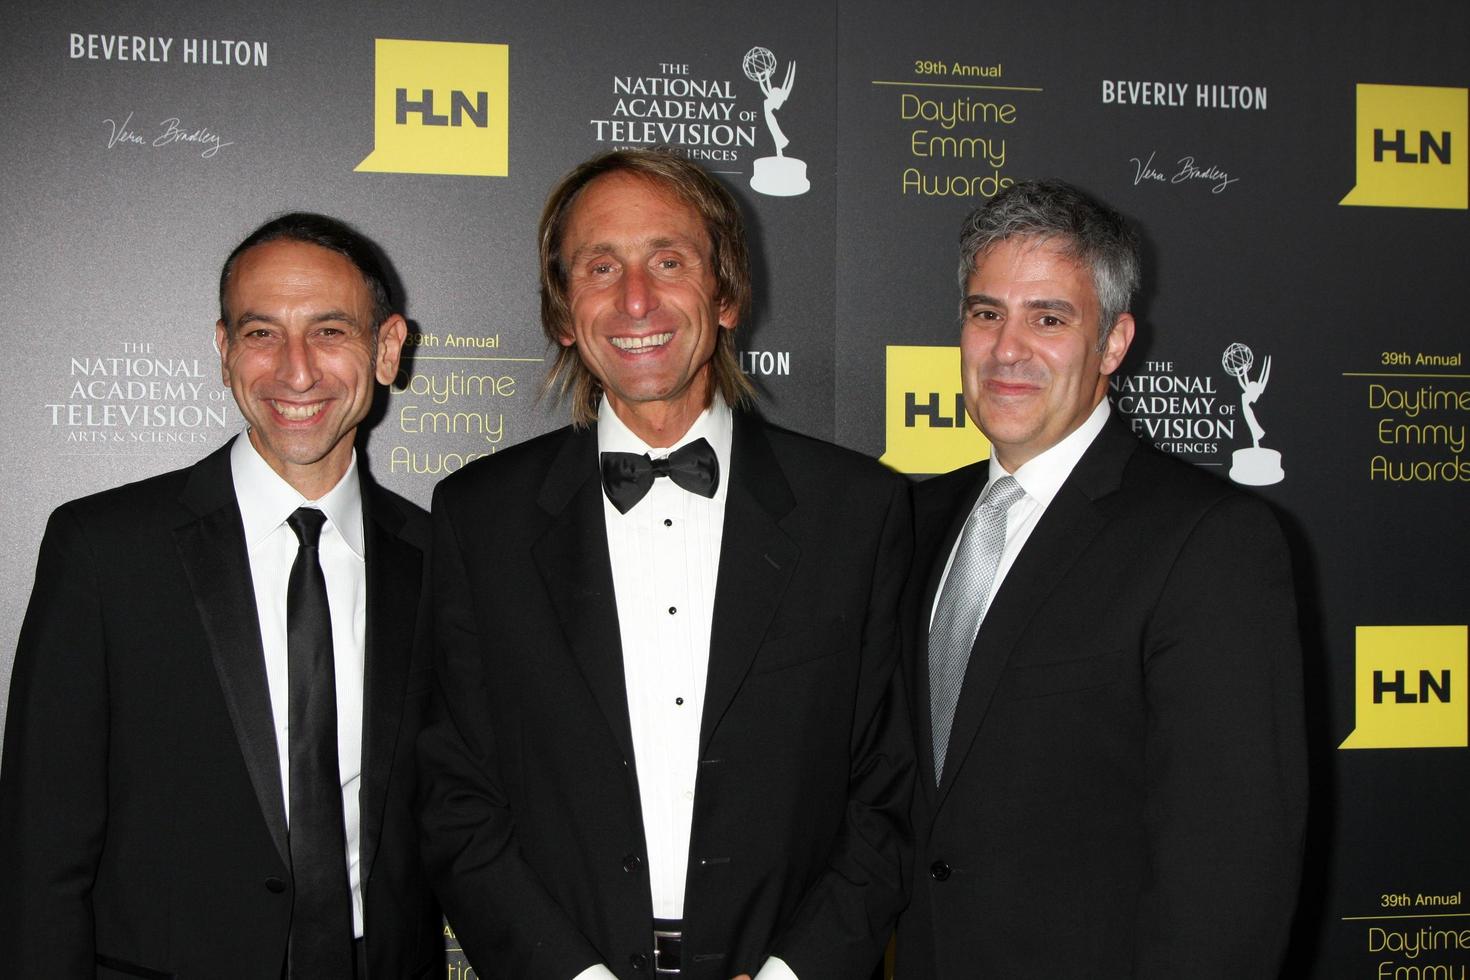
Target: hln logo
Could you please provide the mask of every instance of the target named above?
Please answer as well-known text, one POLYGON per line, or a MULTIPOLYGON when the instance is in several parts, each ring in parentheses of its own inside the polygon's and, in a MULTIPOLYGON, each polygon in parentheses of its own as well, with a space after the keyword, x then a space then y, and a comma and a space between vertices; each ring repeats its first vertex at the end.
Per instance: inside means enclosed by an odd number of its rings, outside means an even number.
POLYGON ((407 125, 409 114, 417 114, 424 126, 462 126, 466 115, 474 126, 485 129, 489 124, 489 93, 482 91, 474 93, 475 101, 471 103, 469 93, 457 90, 450 92, 450 115, 440 115, 435 112, 434 93, 432 89, 423 89, 417 101, 410 100, 408 89, 398 88, 396 92, 396 125, 407 125))
POLYGON ((1361 626, 1356 628, 1355 675, 1356 728, 1340 745, 1341 749, 1450 747, 1467 747, 1467 712, 1464 686, 1467 669, 1467 626, 1361 626))
POLYGON ((1395 130, 1391 137, 1381 129, 1374 129, 1374 162, 1382 162, 1387 154, 1391 154, 1395 162, 1413 164, 1429 164, 1432 157, 1442 164, 1451 164, 1451 131, 1442 131, 1437 135, 1427 130, 1421 130, 1418 135, 1418 152, 1412 152, 1407 149, 1407 135, 1403 129, 1395 130))
POLYGON ((1404 670, 1395 670, 1390 678, 1383 670, 1373 670, 1373 700, 1375 704, 1382 704, 1387 696, 1392 696, 1395 704, 1428 702, 1432 697, 1442 703, 1449 703, 1451 699, 1451 670, 1442 670, 1437 672, 1421 669, 1418 673, 1418 690, 1411 689, 1404 670))
POLYGON ((362 172, 504 176, 508 174, 508 45, 494 44, 376 39, 374 150, 355 169, 362 172))
POLYGON ((1338 203, 1353 206, 1465 209, 1470 201, 1470 173, 1463 150, 1467 136, 1467 88, 1361 84, 1356 86, 1355 187, 1338 203))
POLYGON ((904 393, 905 403, 905 426, 911 428, 918 424, 920 419, 925 419, 929 428, 948 428, 963 427, 966 423, 965 407, 962 393, 954 393, 951 414, 946 414, 942 403, 948 395, 935 392, 923 394, 910 391, 904 393))
POLYGON ((987 457, 990 445, 966 417, 960 379, 960 356, 958 347, 888 346, 886 352, 885 451, 880 461, 899 472, 917 474, 941 474, 987 457))

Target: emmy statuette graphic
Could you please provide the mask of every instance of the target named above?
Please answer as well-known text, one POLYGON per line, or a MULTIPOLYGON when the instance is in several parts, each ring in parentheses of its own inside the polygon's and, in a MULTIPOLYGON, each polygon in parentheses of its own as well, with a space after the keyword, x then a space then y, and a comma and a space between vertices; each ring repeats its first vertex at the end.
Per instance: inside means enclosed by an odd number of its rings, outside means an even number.
POLYGON ((776 58, 769 49, 757 46, 751 48, 744 56, 742 66, 746 76, 759 84, 764 95, 764 117, 775 147, 776 155, 756 159, 750 185, 757 192, 772 196, 796 196, 804 193, 810 188, 805 161, 785 156, 783 152, 789 141, 778 124, 775 113, 784 105, 794 85, 796 66, 794 61, 788 64, 782 85, 771 86, 771 80, 776 68, 776 58))
POLYGON ((1226 372, 1237 379, 1242 389, 1241 403, 1243 415, 1252 434, 1252 447, 1234 450, 1229 475, 1234 482, 1255 486, 1264 486, 1280 482, 1284 477, 1280 452, 1260 445, 1265 431, 1257 419, 1252 406, 1265 390, 1270 376, 1271 360, 1267 355, 1256 380, 1250 380, 1249 373, 1254 362, 1253 351, 1244 344, 1236 342, 1229 345, 1222 354, 1222 364, 1226 372))

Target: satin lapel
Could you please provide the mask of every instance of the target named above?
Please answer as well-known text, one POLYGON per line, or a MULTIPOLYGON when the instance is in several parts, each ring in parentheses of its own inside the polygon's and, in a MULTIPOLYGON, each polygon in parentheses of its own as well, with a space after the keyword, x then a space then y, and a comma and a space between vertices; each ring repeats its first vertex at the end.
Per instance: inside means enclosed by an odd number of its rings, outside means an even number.
POLYGON ((396 536, 404 518, 391 501, 377 498, 376 491, 364 474, 362 490, 367 594, 361 790, 361 881, 369 881, 381 833, 384 809, 400 735, 408 673, 416 635, 422 581, 423 555, 419 549, 396 536))
POLYGON ((958 702, 937 803, 941 806, 964 763, 990 705, 999 678, 1017 642, 1034 615, 1109 519, 1095 501, 1118 488, 1124 463, 1138 443, 1123 427, 1110 423, 1083 456, 1048 507, 1008 572, 985 616, 970 657, 958 702))
POLYGON ((598 469, 595 429, 570 430, 560 452, 550 468, 537 502, 552 516, 548 527, 531 551, 573 655, 625 759, 633 760, 633 752, 619 629, 598 469))
POLYGON ((289 862, 284 803, 274 724, 244 532, 234 494, 227 445, 195 466, 180 501, 198 517, 174 529, 175 540, 209 644, 221 688, 262 813, 283 861, 289 862))
POLYGON ((916 624, 915 654, 908 679, 914 700, 915 743, 920 766, 922 789, 933 799, 935 791, 928 655, 928 634, 931 615, 944 569, 969 513, 985 486, 988 462, 983 461, 955 473, 934 479, 940 482, 930 486, 921 485, 915 492, 916 569, 927 572, 915 609, 909 610, 916 624))
POLYGON ((793 574, 800 550, 778 523, 794 507, 794 498, 760 421, 749 414, 735 414, 731 459, 711 633, 711 644, 701 724, 700 753, 702 759, 712 735, 740 687, 793 574))

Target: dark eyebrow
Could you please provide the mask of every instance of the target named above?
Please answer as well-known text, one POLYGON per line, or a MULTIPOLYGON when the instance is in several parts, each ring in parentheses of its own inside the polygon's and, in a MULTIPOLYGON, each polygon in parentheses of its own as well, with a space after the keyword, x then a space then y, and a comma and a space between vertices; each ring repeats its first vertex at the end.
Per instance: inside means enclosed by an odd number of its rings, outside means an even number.
POLYGON ((964 306, 968 307, 980 305, 1000 307, 1004 307, 1005 304, 998 299, 989 295, 976 293, 968 295, 964 299, 964 306))
MULTIPOLYGON (((1029 310, 1038 310, 1053 311, 1069 315, 1075 316, 1077 312, 1076 307, 1068 301, 1060 298, 1042 298, 1024 301, 1023 307, 1029 310)), ((964 302, 966 308, 977 306, 989 306, 1004 309, 1007 305, 998 298, 986 294, 978 293, 966 296, 964 302)))
MULTIPOLYGON (((342 322, 355 326, 357 325, 356 319, 344 310, 334 308, 314 313, 310 319, 310 323, 315 324, 326 322, 342 322)), ((251 323, 263 323, 273 325, 279 325, 279 320, 267 314, 247 311, 239 316, 233 325, 235 329, 240 329, 251 323)))
POLYGON ((344 310, 334 308, 316 313, 310 319, 311 324, 315 324, 332 321, 340 321, 356 327, 357 319, 344 310))
POLYGON ((277 321, 269 315, 247 311, 239 315, 230 326, 233 330, 239 331, 252 323, 262 323, 276 325, 277 321))
POLYGON ((1073 304, 1063 299, 1052 299, 1044 298, 1025 301, 1024 307, 1030 310, 1038 310, 1053 311, 1069 315, 1075 316, 1077 311, 1073 304))

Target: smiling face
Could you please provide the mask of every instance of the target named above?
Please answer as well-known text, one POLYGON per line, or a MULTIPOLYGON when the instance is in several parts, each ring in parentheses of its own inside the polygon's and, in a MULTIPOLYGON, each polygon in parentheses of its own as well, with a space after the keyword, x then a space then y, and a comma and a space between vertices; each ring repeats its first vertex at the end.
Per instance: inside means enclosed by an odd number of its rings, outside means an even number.
POLYGON ((571 207, 562 241, 561 265, 565 273, 572 332, 558 339, 566 347, 575 344, 582 363, 600 380, 609 403, 624 423, 653 447, 664 447, 680 438, 711 400, 711 364, 719 329, 734 328, 732 312, 718 298, 709 237, 696 210, 646 178, 622 171, 598 177, 583 189, 571 207))
POLYGON ((237 258, 225 291, 225 307, 234 322, 218 321, 215 342, 220 352, 222 376, 249 424, 249 440, 270 466, 308 499, 316 499, 336 485, 349 465, 356 428, 371 408, 375 380, 386 385, 394 379, 407 323, 397 313, 387 318, 374 334, 372 296, 358 268, 343 255, 319 245, 278 238, 250 248, 237 258))
POLYGON ((1105 395, 1109 376, 1118 368, 1134 335, 1134 321, 1128 313, 1117 318, 1100 351, 1097 345, 1099 306, 1090 270, 1064 253, 1056 243, 1022 238, 1005 240, 979 256, 966 284, 961 342, 963 391, 968 415, 991 441, 998 460, 1010 473, 1056 444, 1081 425, 1105 395))

